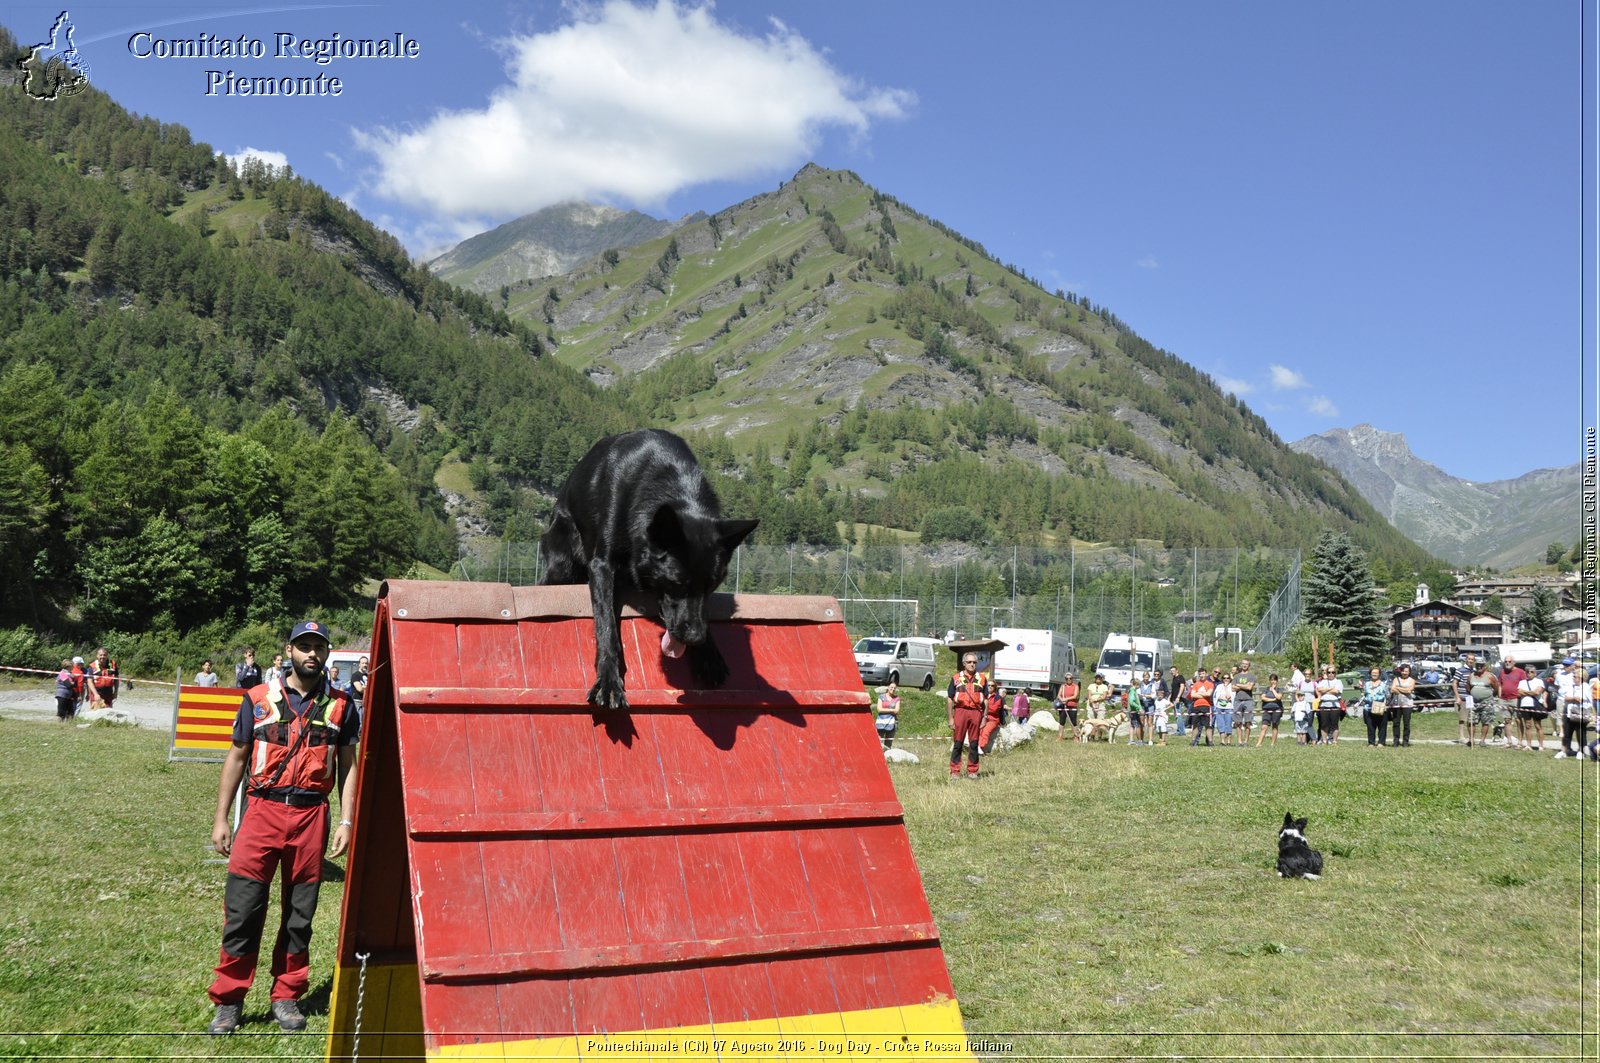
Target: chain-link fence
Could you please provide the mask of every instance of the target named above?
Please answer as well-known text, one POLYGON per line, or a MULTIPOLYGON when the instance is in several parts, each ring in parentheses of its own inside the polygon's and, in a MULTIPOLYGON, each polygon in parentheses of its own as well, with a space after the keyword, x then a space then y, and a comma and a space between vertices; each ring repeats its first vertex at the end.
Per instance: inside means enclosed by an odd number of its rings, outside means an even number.
MULTIPOLYGON (((1170 639, 1180 651, 1199 647, 1276 653, 1299 615, 1299 551, 1270 548, 1170 549, 1145 541, 1124 546, 1050 548, 956 544, 900 545, 870 542, 851 551, 814 548, 744 546, 737 552, 722 590, 743 593, 830 595, 840 600, 849 634, 983 636, 996 627, 1045 628, 1066 633, 1076 647, 1096 652, 1110 631, 1170 639)), ((543 571, 537 542, 504 543, 488 555, 464 554, 452 574, 455 578, 525 584, 537 583, 543 571)))

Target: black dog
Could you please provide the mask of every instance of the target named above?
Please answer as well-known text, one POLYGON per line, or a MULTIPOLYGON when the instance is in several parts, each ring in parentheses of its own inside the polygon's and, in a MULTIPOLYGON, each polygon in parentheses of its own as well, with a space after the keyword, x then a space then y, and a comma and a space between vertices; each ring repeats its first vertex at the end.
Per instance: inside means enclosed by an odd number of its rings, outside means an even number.
POLYGON ((1319 880, 1323 865, 1322 853, 1310 848, 1304 834, 1308 822, 1306 818, 1294 819, 1291 813, 1286 812, 1279 834, 1279 850, 1277 869, 1280 877, 1300 877, 1319 880))
POLYGON ((706 600, 722 581, 734 550, 757 527, 758 520, 723 520, 715 493, 685 441, 672 433, 652 428, 603 438, 575 466, 559 495, 540 548, 549 563, 543 584, 589 583, 596 636, 596 679, 587 700, 601 709, 626 710, 618 601, 623 590, 636 589, 658 595, 663 626, 662 653, 675 658, 689 648, 694 678, 709 686, 721 686, 729 671, 709 633, 705 614, 706 600))

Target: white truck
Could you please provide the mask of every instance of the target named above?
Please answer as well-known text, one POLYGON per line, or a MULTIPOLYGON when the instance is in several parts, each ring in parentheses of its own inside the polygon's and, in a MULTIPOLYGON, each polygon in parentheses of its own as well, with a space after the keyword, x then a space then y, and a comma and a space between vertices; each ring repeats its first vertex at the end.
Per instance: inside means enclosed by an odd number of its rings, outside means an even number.
POLYGON ((1549 666, 1555 658, 1549 642, 1519 642, 1517 643, 1504 643, 1495 648, 1495 656, 1491 663, 1497 666, 1500 662, 1509 658, 1525 668, 1531 665, 1542 669, 1549 666))
POLYGON ((1066 636, 1048 629, 1001 628, 994 628, 990 638, 1006 644, 994 651, 991 675, 994 682, 1013 690, 1020 688, 1048 699, 1054 697, 1057 688, 1067 674, 1076 672, 1076 660, 1073 646, 1066 636))
POLYGON ((1141 677, 1148 672, 1164 673, 1171 667, 1173 658, 1172 643, 1167 639, 1129 635, 1112 632, 1108 634, 1096 667, 1096 673, 1103 675, 1108 685, 1117 690, 1126 689, 1134 684, 1136 675, 1141 677))

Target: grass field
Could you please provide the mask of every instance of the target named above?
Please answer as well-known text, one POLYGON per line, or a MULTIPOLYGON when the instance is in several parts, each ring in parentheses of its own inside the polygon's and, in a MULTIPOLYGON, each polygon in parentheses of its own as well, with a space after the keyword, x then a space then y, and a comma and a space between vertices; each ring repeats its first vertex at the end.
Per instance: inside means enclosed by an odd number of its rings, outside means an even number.
MULTIPOLYGON (((1092 747, 1046 739, 988 761, 980 783, 949 782, 943 742, 902 740, 923 762, 891 768, 969 1032, 1012 1045, 994 1058, 1595 1058, 1595 766, 1495 749, 1471 750, 1427 740, 1453 737, 1454 720, 1430 714, 1410 750, 1373 750, 1353 741, 1333 748, 1224 749, 1092 747), (1310 818, 1309 838, 1329 859, 1321 882, 1283 881, 1274 876, 1275 829, 1287 808, 1310 818)), ((309 1032, 287 1037, 265 1020, 265 976, 246 1005, 247 1027, 232 1039, 207 1038, 205 989, 218 946, 223 868, 206 860, 217 766, 164 763, 164 733, 5 718, 0 731, 0 1057, 37 1059, 321 1058, 341 883, 326 883, 318 916, 309 1032)))

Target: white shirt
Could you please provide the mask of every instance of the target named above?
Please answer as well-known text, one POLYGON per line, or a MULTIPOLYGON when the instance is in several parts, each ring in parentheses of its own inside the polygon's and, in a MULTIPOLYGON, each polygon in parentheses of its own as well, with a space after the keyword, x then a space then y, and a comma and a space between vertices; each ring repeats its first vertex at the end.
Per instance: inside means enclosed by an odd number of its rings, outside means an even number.
POLYGON ((1534 707, 1541 701, 1545 688, 1544 682, 1537 677, 1531 677, 1518 682, 1518 695, 1519 707, 1534 707))
POLYGON ((1586 677, 1578 679, 1569 672, 1563 672, 1556 677, 1558 698, 1561 712, 1571 719, 1588 719, 1592 713, 1592 697, 1590 684, 1586 677))

